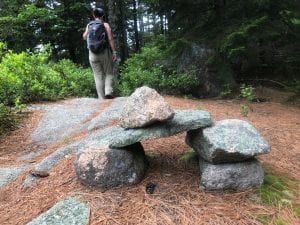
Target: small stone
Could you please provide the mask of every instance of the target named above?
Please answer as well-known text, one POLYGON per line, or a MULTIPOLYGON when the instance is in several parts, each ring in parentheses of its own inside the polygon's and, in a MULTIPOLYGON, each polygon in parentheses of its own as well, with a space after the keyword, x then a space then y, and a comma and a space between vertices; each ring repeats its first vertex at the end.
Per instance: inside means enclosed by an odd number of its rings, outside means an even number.
POLYGON ((42 178, 50 176, 48 175, 50 174, 46 171, 32 170, 31 169, 30 174, 36 177, 41 177, 42 178))
POLYGON ((146 189, 145 187, 146 193, 151 194, 155 193, 154 192, 154 190, 156 186, 154 183, 150 182, 146 184, 146 189))

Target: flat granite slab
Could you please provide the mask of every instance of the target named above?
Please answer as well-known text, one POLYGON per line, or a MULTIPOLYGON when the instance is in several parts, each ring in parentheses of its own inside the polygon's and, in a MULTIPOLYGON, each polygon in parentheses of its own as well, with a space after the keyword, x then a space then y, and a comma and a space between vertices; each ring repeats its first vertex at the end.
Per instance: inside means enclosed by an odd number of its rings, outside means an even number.
POLYGON ((56 204, 51 208, 47 211, 39 216, 35 219, 28 223, 26 224, 29 225, 85 225, 89 224, 90 211, 90 207, 86 204, 82 202, 80 202, 76 196, 72 196, 64 199, 56 204))
POLYGON ((27 167, 25 166, 22 166, 18 167, 12 167, 0 168, 0 188, 2 188, 6 186, 8 184, 14 180, 23 172, 24 172, 27 167))
POLYGON ((123 147, 142 141, 159 138, 168 137, 182 132, 196 129, 211 126, 212 122, 210 113, 206 111, 202 110, 175 110, 175 115, 173 119, 169 121, 161 123, 156 123, 147 127, 139 128, 125 129, 119 126, 116 126, 105 129, 95 135, 94 139, 98 139, 102 143, 107 144, 111 148, 119 148, 123 147))
POLYGON ((80 98, 74 99, 66 100, 49 105, 40 105, 39 108, 45 112, 38 126, 32 134, 32 139, 34 143, 43 144, 50 144, 64 139, 72 135, 77 132, 87 129, 88 124, 84 122, 89 119, 98 109, 102 102, 101 100, 93 98, 80 98))

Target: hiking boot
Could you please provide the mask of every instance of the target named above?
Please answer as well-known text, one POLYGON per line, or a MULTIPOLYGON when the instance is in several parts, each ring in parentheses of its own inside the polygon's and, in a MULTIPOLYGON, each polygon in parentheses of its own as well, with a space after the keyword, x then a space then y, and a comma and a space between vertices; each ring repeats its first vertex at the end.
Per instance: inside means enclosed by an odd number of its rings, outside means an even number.
POLYGON ((107 94, 109 95, 105 95, 105 99, 113 99, 114 98, 112 94, 107 94))

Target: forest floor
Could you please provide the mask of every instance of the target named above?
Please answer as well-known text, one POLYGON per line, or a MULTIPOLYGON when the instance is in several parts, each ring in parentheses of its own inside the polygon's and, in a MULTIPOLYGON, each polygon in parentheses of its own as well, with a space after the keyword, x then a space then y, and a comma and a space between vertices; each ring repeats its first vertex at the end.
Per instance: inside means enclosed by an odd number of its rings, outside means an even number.
MULTIPOLYGON (((179 134, 171 137, 141 142, 150 160, 150 166, 142 182, 134 186, 110 189, 106 190, 91 189, 82 185, 77 179, 74 169, 74 155, 68 155, 54 168, 50 172, 50 176, 39 180, 37 185, 22 189, 22 184, 29 172, 28 169, 14 181, 0 190, 0 224, 20 225, 25 224, 50 208, 57 202, 66 197, 77 193, 85 201, 91 206, 90 225, 107 224, 208 224, 214 225, 231 224, 272 224, 293 225, 300 224, 299 212, 300 208, 299 184, 300 180, 300 107, 285 104, 286 98, 285 93, 271 93, 271 101, 259 103, 250 103, 250 111, 246 117, 241 115, 240 108, 244 102, 236 99, 228 100, 213 99, 203 100, 188 99, 169 96, 164 96, 174 109, 203 109, 210 112, 214 121, 232 118, 245 120, 249 122, 264 136, 271 146, 271 153, 258 157, 267 173, 285 177, 297 184, 286 187, 290 192, 290 199, 277 204, 268 204, 261 201, 260 190, 255 189, 238 192, 207 192, 199 188, 199 166, 196 160, 187 160, 185 156, 192 150, 185 143, 185 134, 179 134), (147 194, 144 187, 150 182, 156 184, 153 194, 147 194)), ((32 144, 31 135, 41 119, 42 113, 38 111, 29 112, 20 128, 0 138, 0 164, 6 166, 14 166, 21 163, 17 160, 20 155, 30 150, 43 147, 32 144)), ((33 164, 52 152, 63 143, 59 142, 47 147, 47 150, 31 162, 33 164)), ((105 104, 100 111, 110 104, 113 100, 105 100, 105 104)), ((86 135, 81 133, 76 138, 86 135)))

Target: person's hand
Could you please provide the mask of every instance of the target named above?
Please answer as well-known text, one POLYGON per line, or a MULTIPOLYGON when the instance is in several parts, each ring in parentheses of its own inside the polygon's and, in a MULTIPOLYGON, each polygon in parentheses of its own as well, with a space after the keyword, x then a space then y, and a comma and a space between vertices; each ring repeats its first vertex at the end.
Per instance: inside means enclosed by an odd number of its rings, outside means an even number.
POLYGON ((114 63, 117 59, 117 52, 115 51, 114 50, 112 58, 112 59, 114 63))

